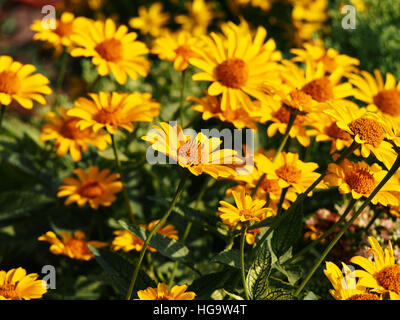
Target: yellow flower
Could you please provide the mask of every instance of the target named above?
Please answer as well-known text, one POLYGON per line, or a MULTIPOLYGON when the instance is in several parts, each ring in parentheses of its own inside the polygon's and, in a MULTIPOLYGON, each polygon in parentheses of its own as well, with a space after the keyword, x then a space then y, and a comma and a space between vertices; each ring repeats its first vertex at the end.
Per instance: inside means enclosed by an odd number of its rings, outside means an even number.
POLYGON ((355 98, 368 104, 367 108, 372 111, 391 116, 400 121, 400 80, 396 85, 396 78, 390 73, 386 73, 386 81, 384 82, 381 72, 375 68, 374 72, 375 78, 369 73, 365 71, 360 71, 361 75, 353 74, 349 77, 349 81, 357 88, 354 95, 355 98))
POLYGON ((222 94, 221 103, 221 110, 225 111, 229 107, 234 110, 242 108, 250 108, 253 104, 250 97, 262 100, 266 95, 262 86, 266 78, 275 77, 278 69, 278 65, 273 59, 270 49, 266 47, 264 42, 267 32, 263 27, 259 27, 254 37, 248 32, 244 33, 243 28, 230 23, 224 30, 225 35, 219 35, 211 32, 211 36, 203 36, 202 38, 205 44, 203 49, 194 49, 201 58, 193 58, 189 60, 190 63, 203 71, 193 75, 193 80, 198 81, 211 81, 212 83, 208 88, 208 94, 215 96, 222 94))
POLYGON ((230 4, 236 6, 245 6, 250 4, 251 6, 260 8, 261 10, 265 11, 269 11, 271 8, 272 3, 276 0, 230 0, 230 4))
POLYGON ((192 300, 195 298, 196 294, 190 291, 186 291, 188 287, 187 285, 175 285, 168 291, 168 286, 164 283, 158 283, 157 288, 153 288, 149 287, 144 290, 140 290, 137 292, 138 298, 137 300, 192 300))
POLYGON ((71 35, 75 33, 76 23, 77 19, 86 19, 82 17, 75 18, 74 14, 69 12, 63 12, 60 18, 56 20, 56 29, 44 28, 41 20, 35 20, 31 26, 31 30, 36 32, 32 39, 36 40, 43 41, 50 43, 56 50, 60 50, 63 46, 66 47, 71 47, 72 43, 71 39, 71 35))
POLYGON ((337 126, 336 121, 325 113, 318 112, 316 113, 310 113, 307 118, 307 125, 312 128, 307 131, 307 135, 311 136, 315 136, 315 142, 330 141, 331 143, 331 154, 335 152, 343 149, 350 146, 353 141, 351 135, 347 132, 341 129, 337 126))
POLYGON ((152 122, 154 117, 159 115, 160 104, 153 100, 149 93, 144 93, 134 92, 130 94, 114 92, 110 93, 106 92, 99 92, 98 94, 94 93, 89 94, 90 99, 81 97, 76 100, 73 108, 68 111, 67 115, 79 118, 80 120, 77 124, 81 130, 91 127, 96 132, 103 128, 107 129, 110 134, 115 134, 118 128, 123 128, 131 132, 134 130, 133 122, 152 122))
POLYGON ((346 76, 349 72, 356 71, 356 66, 360 63, 358 59, 342 54, 341 54, 336 50, 332 48, 325 49, 322 39, 318 39, 313 42, 304 43, 302 48, 294 48, 289 51, 296 56, 291 61, 299 62, 303 62, 310 61, 314 64, 318 64, 321 61, 324 66, 326 71, 331 74, 338 68, 343 68, 346 76))
POLYGON ((39 275, 35 273, 27 274, 26 269, 19 267, 8 271, 0 270, 0 300, 21 300, 40 299, 47 291, 46 286, 46 282, 42 280, 37 280, 39 275))
POLYGON ((15 61, 11 57, 3 55, 4 56, 0 56, 0 104, 7 106, 14 100, 18 102, 25 109, 33 109, 33 100, 43 105, 46 103, 44 96, 50 94, 52 91, 48 85, 49 81, 46 77, 38 73, 31 75, 36 69, 36 67, 30 64, 23 65, 21 62, 15 61))
POLYGON ((175 18, 175 22, 182 25, 182 29, 189 31, 192 35, 196 36, 206 34, 208 27, 210 23, 213 18, 212 4, 208 4, 205 0, 194 0, 186 3, 186 7, 190 15, 177 15, 175 18))
POLYGON ((230 226, 234 226, 238 223, 250 221, 255 221, 257 222, 262 220, 269 216, 273 216, 273 210, 269 208, 265 208, 266 201, 257 198, 253 198, 248 194, 246 194, 244 186, 238 189, 239 190, 232 191, 236 206, 233 205, 225 201, 219 201, 220 206, 217 214, 221 219, 224 223, 230 226))
POLYGON ((270 84, 266 81, 267 88, 270 87, 276 92, 282 91, 291 92, 296 89, 298 89, 307 94, 318 103, 316 106, 310 105, 305 105, 306 109, 304 111, 309 112, 318 109, 320 110, 326 107, 326 102, 333 101, 342 100, 353 95, 354 91, 352 86, 349 82, 340 83, 344 75, 344 68, 338 67, 334 72, 329 74, 321 61, 316 64, 313 64, 308 60, 304 69, 293 62, 287 60, 283 60, 282 63, 285 67, 281 73, 280 73, 283 83, 278 83, 278 87, 274 89, 274 83, 270 84))
MULTIPOLYGON (((144 241, 131 232, 127 230, 116 230, 112 233, 116 236, 112 242, 111 249, 117 251, 122 249, 125 253, 133 250, 140 252, 143 247, 144 241)), ((160 234, 175 240, 179 240, 178 232, 173 225, 165 225, 165 222, 156 232, 160 234)), ((160 220, 156 220, 146 224, 138 225, 150 231, 157 225, 160 220)), ((149 245, 146 249, 152 252, 156 252, 157 250, 149 245)))
POLYGON ((339 269, 334 263, 330 262, 326 262, 326 268, 324 271, 324 273, 331 283, 334 289, 330 289, 329 291, 333 298, 337 300, 381 300, 381 297, 375 294, 369 292, 361 285, 356 283, 356 279, 354 271, 352 272, 346 264, 342 263, 343 268, 345 275, 339 269))
MULTIPOLYGON (((227 197, 228 196, 232 195, 232 191, 237 190, 243 186, 244 186, 247 193, 251 194, 264 173, 259 168, 263 165, 263 158, 266 156, 262 149, 254 154, 254 165, 248 175, 243 173, 229 178, 232 180, 239 183, 239 185, 228 189, 226 192, 227 197)), ((278 204, 280 200, 282 189, 279 183, 279 179, 269 179, 266 175, 258 187, 254 197, 258 199, 266 199, 268 206, 276 212, 278 204)), ((298 196, 291 187, 287 191, 283 204, 283 208, 287 209, 290 205, 289 201, 294 202, 298 196)))
POLYGON ((100 76, 104 76, 112 73, 119 84, 125 84, 128 76, 135 81, 139 74, 144 77, 149 73, 150 62, 143 56, 150 52, 144 43, 136 40, 137 36, 135 32, 128 32, 128 28, 124 25, 117 27, 112 19, 107 19, 105 22, 86 19, 80 20, 77 24, 76 32, 71 37, 74 47, 71 51, 72 57, 91 57, 93 65, 95 65, 100 76))
POLYGON ((218 149, 223 141, 218 138, 209 138, 201 132, 194 137, 184 134, 182 129, 178 124, 172 125, 161 121, 160 127, 154 125, 152 130, 147 135, 142 137, 142 139, 152 144, 152 149, 162 153, 170 158, 169 163, 177 163, 182 167, 187 169, 193 174, 197 176, 203 173, 207 173, 216 179, 220 177, 225 178, 235 174, 234 170, 229 167, 229 165, 243 161, 236 156, 236 151, 231 149, 218 149))
POLYGON ((59 255, 64 255, 72 259, 83 260, 87 261, 93 258, 94 254, 89 249, 88 245, 98 248, 107 246, 108 244, 103 242, 95 241, 86 241, 86 236, 84 232, 80 230, 76 230, 73 234, 69 232, 64 231, 60 232, 61 238, 60 240, 55 233, 51 231, 49 231, 42 235, 37 239, 40 241, 48 241, 51 245, 49 249, 52 254, 59 255))
POLYGON ((41 128, 41 133, 40 140, 43 141, 55 140, 54 145, 57 151, 57 155, 61 157, 69 152, 74 161, 80 161, 82 157, 81 153, 87 151, 89 147, 89 144, 96 146, 99 150, 105 150, 108 144, 111 144, 111 140, 109 135, 100 131, 94 132, 89 128, 82 130, 76 127, 80 119, 78 118, 67 116, 67 110, 62 107, 58 108, 59 116, 54 112, 48 112, 45 117, 50 123, 44 124, 41 128))
POLYGON ((301 43, 305 41, 309 41, 315 32, 322 28, 324 22, 328 19, 327 9, 328 5, 328 0, 289 0, 293 6, 292 13, 292 22, 296 29, 295 40, 297 43, 301 43))
POLYGON ((392 246, 390 242, 387 248, 383 251, 381 247, 375 238, 371 236, 368 238, 371 247, 370 251, 374 257, 373 261, 364 257, 358 256, 353 257, 350 261, 353 263, 358 265, 365 270, 356 270, 356 276, 359 277, 359 284, 379 293, 389 293, 391 300, 400 300, 400 265, 396 264, 394 257, 392 246))
POLYGON ((388 135, 385 129, 388 125, 384 118, 369 112, 364 108, 358 108, 357 104, 349 103, 340 103, 337 101, 324 111, 324 112, 332 117, 338 127, 351 135, 354 141, 361 145, 361 154, 364 158, 368 158, 372 152, 378 160, 384 163, 387 168, 391 168, 397 156, 390 143, 384 140, 388 135))
POLYGON ((192 97, 188 97, 187 100, 197 103, 196 105, 192 106, 192 110, 194 110, 202 113, 203 120, 207 120, 211 118, 216 118, 220 120, 220 121, 232 123, 236 128, 241 129, 246 128, 250 128, 256 131, 259 130, 255 122, 261 122, 264 114, 262 110, 255 105, 250 110, 242 108, 238 109, 232 109, 229 105, 225 111, 221 109, 221 96, 211 96, 206 92, 204 97, 200 98, 192 97))
POLYGON ((83 169, 79 168, 75 169, 74 172, 78 178, 77 179, 70 177, 63 179, 63 185, 59 187, 59 192, 57 193, 57 197, 68 197, 65 202, 65 206, 75 202, 81 207, 85 205, 88 202, 93 209, 98 209, 99 205, 106 206, 110 206, 116 199, 115 194, 122 190, 122 183, 118 180, 120 176, 118 173, 111 174, 109 170, 105 169, 100 171, 98 167, 94 166, 90 166, 87 173, 83 169))
MULTIPOLYGON (((324 181, 331 186, 338 186, 340 194, 346 194, 350 193, 354 199, 358 199, 362 197, 368 197, 385 176, 388 172, 382 169, 378 164, 369 165, 363 161, 354 163, 346 159, 344 159, 339 165, 332 163, 328 165, 328 171, 324 181)), ((400 189, 400 185, 394 179, 390 179, 376 195, 371 201, 373 205, 379 203, 384 206, 391 205, 398 205, 399 203, 397 198, 392 192, 400 189)))
MULTIPOLYGON (((281 152, 273 163, 267 156, 262 156, 260 157, 258 169, 265 174, 268 179, 277 180, 281 188, 285 188, 292 187, 295 192, 299 194, 305 192, 308 187, 317 179, 319 178, 320 174, 314 171, 318 168, 318 164, 311 162, 304 162, 299 159, 299 155, 297 153, 281 152)), ((318 187, 323 188, 324 184, 319 184, 318 187)))
POLYGON ((149 34, 156 37, 162 33, 164 27, 168 22, 170 17, 168 13, 163 13, 163 8, 162 3, 156 2, 151 5, 148 9, 144 6, 139 7, 138 12, 138 17, 131 18, 129 21, 129 24, 132 28, 140 30, 142 34, 149 34))
POLYGON ((181 31, 176 33, 167 32, 159 37, 155 39, 154 45, 151 51, 153 54, 157 54, 160 59, 163 60, 174 62, 173 66, 175 70, 182 71, 188 67, 189 63, 189 59, 193 57, 197 57, 197 54, 191 49, 195 46, 198 46, 198 38, 192 37, 190 33, 186 31, 181 31))
POLYGON ((294 90, 284 99, 280 100, 270 97, 265 98, 260 105, 260 112, 263 116, 261 122, 270 122, 268 126, 267 133, 268 137, 273 137, 278 132, 283 135, 285 134, 289 121, 291 112, 297 114, 294 122, 290 130, 289 137, 297 139, 300 144, 306 147, 310 145, 310 136, 306 127, 309 123, 308 119, 309 115, 305 112, 299 110, 307 108, 306 104, 310 103, 310 107, 313 102, 310 96, 298 90, 294 90))

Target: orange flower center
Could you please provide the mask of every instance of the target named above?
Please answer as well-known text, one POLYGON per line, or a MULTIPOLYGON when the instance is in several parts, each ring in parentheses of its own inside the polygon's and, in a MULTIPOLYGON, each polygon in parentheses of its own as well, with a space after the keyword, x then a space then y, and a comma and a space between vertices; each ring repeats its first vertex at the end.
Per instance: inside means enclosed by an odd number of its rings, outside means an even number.
POLYGON ((80 190, 80 194, 84 197, 92 199, 100 197, 103 193, 104 191, 102 186, 98 182, 94 181, 90 182, 88 182, 83 185, 80 190))
POLYGON ((359 135, 360 139, 373 146, 378 147, 384 139, 384 131, 381 124, 377 121, 373 119, 367 118, 360 118, 351 122, 349 125, 350 130, 355 134, 353 135, 359 135))
POLYGON ((74 239, 71 239, 66 243, 66 247, 74 254, 74 256, 78 257, 86 255, 91 255, 91 252, 88 247, 86 242, 82 239, 78 239, 72 238, 74 239))
POLYGON ((309 95, 315 100, 319 102, 324 102, 334 98, 333 86, 329 78, 327 77, 322 77, 324 78, 316 79, 306 84, 301 90, 309 95))
POLYGON ((186 61, 188 61, 190 57, 191 58, 195 56, 195 54, 190 48, 188 45, 182 45, 178 47, 175 50, 176 55, 180 56, 186 61))
POLYGON ((243 60, 235 58, 231 58, 226 60, 217 66, 215 71, 216 75, 216 79, 220 82, 225 86, 231 88, 238 89, 245 85, 247 82, 249 74, 248 68, 246 64, 243 60))
POLYGON ((77 129, 77 123, 80 121, 77 119, 72 119, 74 120, 70 120, 64 123, 60 131, 63 135, 65 137, 69 139, 74 140, 82 135, 83 130, 82 132, 78 127, 77 129))
POLYGON ((301 170, 300 170, 293 165, 287 164, 286 164, 276 170, 275 173, 283 180, 289 183, 296 183, 301 177, 301 170))
POLYGON ((201 163, 201 149, 200 149, 198 144, 192 139, 191 138, 188 142, 181 146, 178 150, 178 161, 184 165, 196 165, 201 163))
POLYGON ((349 134, 345 131, 341 129, 337 126, 336 122, 333 122, 330 126, 325 128, 325 133, 330 137, 335 139, 350 140, 351 138, 350 134, 349 134))
POLYGON ((290 94, 291 99, 290 104, 291 105, 286 107, 292 108, 296 110, 302 111, 312 105, 312 97, 308 94, 304 92, 297 89, 294 89, 290 94))
MULTIPOLYGON (((274 117, 278 119, 281 123, 288 123, 290 118, 290 111, 285 106, 281 106, 274 114, 274 117)), ((295 125, 300 125, 305 121, 305 117, 301 115, 298 114, 294 122, 295 125)))
POLYGON ((16 94, 19 90, 21 86, 21 82, 16 73, 11 71, 6 70, 1 72, 0 73, 0 92, 5 93, 11 95, 16 94))
POLYGON ((352 172, 348 175, 345 177, 345 181, 350 187, 353 190, 360 194, 369 194, 374 190, 376 183, 374 178, 371 173, 369 173, 367 169, 359 169, 352 172))
POLYGON ((362 294, 357 294, 350 297, 345 300, 379 300, 379 297, 375 294, 368 293, 364 293, 362 294))
POLYGON ((376 106, 383 112, 388 114, 392 116, 400 116, 400 90, 395 89, 392 89, 388 90, 381 90, 378 94, 374 96, 373 100, 376 106))
POLYGON ((95 116, 95 121, 99 123, 113 125, 118 126, 116 125, 120 124, 120 118, 121 118, 118 114, 118 112, 110 110, 110 111, 106 109, 101 109, 103 110, 99 110, 97 114, 95 116))
POLYGON ((384 268, 378 272, 374 275, 380 285, 386 289, 394 292, 398 294, 400 294, 400 265, 391 265, 384 268))
POLYGON ((241 210, 239 214, 244 217, 245 217, 246 220, 254 219, 253 215, 251 210, 247 209, 242 209, 244 210, 241 210))
POLYGON ((15 300, 19 300, 19 298, 15 291, 16 285, 17 284, 4 283, 6 284, 1 285, 0 288, 0 298, 1 296, 7 299, 15 300))
POLYGON ((274 180, 264 179, 263 180, 260 186, 262 189, 270 193, 275 193, 279 191, 280 189, 279 185, 278 180, 274 180))
POLYGON ((59 21, 57 26, 54 32, 61 37, 69 37, 73 32, 73 25, 72 21, 70 22, 65 22, 59 21))
POLYGON ((95 48, 95 49, 99 54, 102 58, 108 61, 116 62, 122 58, 122 48, 123 50, 122 44, 119 40, 112 38, 113 39, 108 39, 98 44, 95 48))

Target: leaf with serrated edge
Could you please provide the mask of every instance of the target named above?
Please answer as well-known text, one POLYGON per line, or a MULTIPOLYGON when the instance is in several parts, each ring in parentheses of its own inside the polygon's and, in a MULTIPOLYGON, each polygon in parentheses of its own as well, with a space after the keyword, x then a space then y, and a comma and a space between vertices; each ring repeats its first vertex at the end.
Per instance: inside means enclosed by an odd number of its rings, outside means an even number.
POLYGON ((250 298, 256 300, 261 299, 268 288, 268 279, 270 274, 271 268, 271 256, 267 245, 264 243, 258 250, 255 258, 251 266, 247 275, 246 280, 250 298))

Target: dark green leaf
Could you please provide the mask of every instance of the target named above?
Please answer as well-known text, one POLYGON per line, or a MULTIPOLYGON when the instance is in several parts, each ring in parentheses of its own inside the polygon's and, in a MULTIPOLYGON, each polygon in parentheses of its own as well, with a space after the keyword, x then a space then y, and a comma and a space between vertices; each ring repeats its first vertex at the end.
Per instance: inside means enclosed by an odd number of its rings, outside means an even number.
POLYGON ((297 240, 301 234, 302 229, 303 215, 303 200, 299 204, 291 207, 286 211, 285 216, 279 226, 274 230, 273 235, 271 241, 271 246, 273 251, 278 259, 290 249, 297 240))
POLYGON ((246 279, 248 289, 250 298, 255 300, 262 299, 269 285, 268 280, 271 270, 271 256, 267 244, 264 243, 258 250, 255 258, 248 272, 246 279))
MULTIPOLYGON (((102 268, 106 271, 112 282, 120 293, 124 295, 127 293, 133 272, 135 266, 129 261, 124 258, 116 252, 112 251, 107 248, 96 248, 89 245, 90 250, 92 251, 95 256, 96 260, 102 268)), ((156 286, 153 280, 144 272, 140 269, 139 275, 135 284, 134 292, 145 289, 150 286, 155 287, 156 286)))
MULTIPOLYGON (((241 268, 240 259, 240 254, 238 250, 224 250, 212 258, 210 262, 215 262, 225 264, 225 265, 239 269, 241 268)), ((245 268, 248 269, 248 267, 245 268)))
MULTIPOLYGON (((172 260, 182 260, 189 254, 189 250, 186 246, 179 242, 166 236, 160 234, 156 232, 150 241, 149 245, 157 250, 161 254, 166 257, 172 260)), ((123 228, 133 233, 138 237, 144 241, 146 240, 150 232, 150 231, 142 227, 132 225, 120 219, 119 222, 123 228)))
POLYGON ((222 271, 208 274, 198 278, 194 280, 190 288, 190 289, 196 293, 196 299, 209 299, 212 293, 216 290, 220 289, 225 288, 234 282, 233 280, 237 275, 237 269, 227 269, 222 271))
POLYGON ((39 209, 45 205, 50 203, 55 200, 41 194, 36 193, 38 192, 28 191, 8 191, 0 194, 0 221, 3 220, 15 218, 23 216, 28 216, 33 211, 39 209))

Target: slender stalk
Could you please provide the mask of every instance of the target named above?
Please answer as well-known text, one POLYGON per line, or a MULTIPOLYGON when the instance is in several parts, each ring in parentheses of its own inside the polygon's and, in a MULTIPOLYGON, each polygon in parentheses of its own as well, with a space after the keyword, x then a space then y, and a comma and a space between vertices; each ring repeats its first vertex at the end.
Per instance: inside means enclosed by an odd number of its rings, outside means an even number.
POLYGON ((245 270, 244 259, 244 253, 245 237, 247 230, 247 225, 245 224, 242 229, 241 235, 240 250, 240 256, 241 272, 242 282, 244 290, 244 292, 246 300, 250 300, 247 286, 245 270))
POLYGON ((52 107, 54 108, 58 103, 58 101, 59 93, 62 87, 64 80, 66 72, 67 65, 68 59, 68 54, 65 46, 64 48, 61 57, 61 62, 56 84, 55 93, 54 99, 52 107))
POLYGON ((184 111, 183 107, 184 103, 184 96, 185 84, 187 68, 181 72, 181 78, 180 93, 179 112, 179 116, 181 124, 183 124, 184 111))
POLYGON ((290 133, 291 128, 292 128, 294 123, 297 116, 297 114, 291 112, 290 115, 286 130, 282 141, 277 150, 272 160, 272 162, 274 162, 284 148, 288 140, 290 133))
POLYGON ((329 253, 340 239, 346 231, 353 223, 363 211, 366 207, 380 190, 388 181, 394 174, 400 166, 400 155, 398 155, 397 158, 392 167, 382 180, 353 216, 342 228, 328 246, 321 255, 317 262, 314 265, 295 293, 296 296, 298 296, 311 278, 320 265, 324 260, 329 253))
MULTIPOLYGON (((199 193, 194 204, 194 208, 197 209, 198 205, 200 202, 207 188, 210 184, 211 183, 208 182, 204 183, 202 188, 199 193)), ((181 244, 185 244, 190 231, 193 224, 190 220, 185 227, 184 233, 181 239, 181 244)), ((171 274, 170 279, 168 283, 168 287, 171 288, 172 285, 179 265, 179 261, 175 261, 171 274)), ((213 181, 214 183, 214 180, 210 180, 208 181, 213 181)))
MULTIPOLYGON (((297 115, 294 113, 290 113, 290 115, 286 130, 283 138, 272 160, 272 162, 274 162, 284 148, 288 140, 290 133, 291 128, 292 128, 297 115)), ((252 198, 256 193, 259 187, 267 175, 264 173, 257 182, 255 187, 252 191, 251 194, 252 198)))
POLYGON ((126 204, 131 222, 135 224, 135 220, 133 211, 130 202, 126 187, 122 170, 122 167, 119 158, 116 144, 114 135, 111 135, 112 141, 113 153, 114 151, 115 160, 118 170, 119 171, 122 185, 124 200, 126 204))
POLYGON ((288 190, 288 188, 283 188, 285 189, 282 189, 279 203, 278 205, 278 209, 277 214, 278 216, 282 213, 284 200, 285 200, 286 194, 288 190))
POLYGON ((356 202, 356 201, 357 200, 352 198, 345 210, 345 211, 341 216, 339 220, 333 225, 320 237, 311 242, 310 244, 305 247, 295 255, 286 262, 286 263, 290 263, 295 260, 314 247, 319 243, 328 237, 333 231, 337 229, 337 228, 346 218, 351 211, 351 210, 356 202))
POLYGON ((365 232, 369 230, 369 229, 373 224, 380 216, 380 215, 385 211, 381 209, 377 209, 375 213, 374 214, 374 215, 368 224, 365 228, 364 230, 365 232))
POLYGON ((5 106, 1 104, 0 105, 0 129, 2 125, 2 123, 6 109, 6 106, 5 106))
POLYGON ((182 192, 183 188, 189 174, 185 171, 183 174, 178 186, 174 197, 170 204, 170 205, 167 211, 154 228, 150 232, 144 243, 140 253, 138 262, 133 273, 131 281, 126 297, 127 301, 131 299, 132 294, 137 278, 140 269, 147 247, 151 240, 154 235, 157 231, 165 222, 168 218, 172 211, 182 192))

